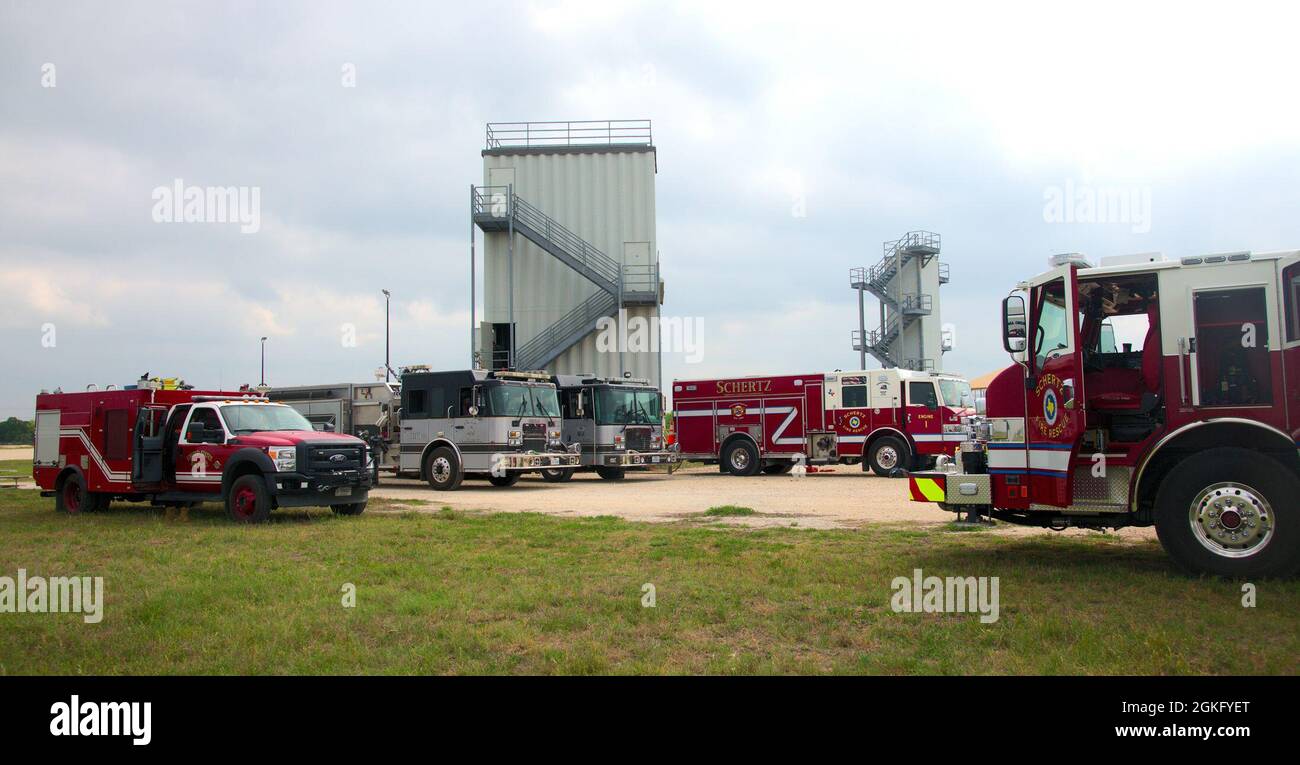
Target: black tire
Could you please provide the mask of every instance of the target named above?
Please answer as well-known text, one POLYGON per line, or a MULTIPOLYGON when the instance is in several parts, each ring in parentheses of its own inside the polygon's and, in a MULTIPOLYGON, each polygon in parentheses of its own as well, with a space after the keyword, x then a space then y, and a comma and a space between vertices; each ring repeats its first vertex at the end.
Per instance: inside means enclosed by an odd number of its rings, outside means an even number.
POLYGON ((272 503, 265 481, 261 475, 250 474, 241 476, 232 483, 225 505, 228 517, 236 523, 261 523, 268 519, 272 510, 272 503))
POLYGON ((331 505, 330 508, 335 514, 345 516, 351 516, 360 515, 366 508, 368 502, 364 502, 331 505))
POLYGON ((573 476, 575 471, 572 467, 565 469, 543 469, 541 473, 543 480, 547 482, 558 483, 568 482, 573 476))
POLYGON ((866 464, 877 476, 886 477, 894 475, 896 470, 910 464, 910 453, 906 444, 898 438, 891 436, 886 436, 872 443, 866 464))
POLYGON ((1235 447, 1221 447, 1191 455, 1175 466, 1162 480, 1156 496, 1155 527, 1162 546, 1178 566, 1188 572, 1229 578, 1250 577, 1285 577, 1300 571, 1300 509, 1295 500, 1300 494, 1300 481, 1289 467, 1262 453, 1235 447))
POLYGON ((425 460, 423 472, 426 480, 431 487, 436 490, 446 491, 455 490, 462 482, 464 475, 454 450, 446 446, 436 448, 429 453, 425 460))
POLYGON ((624 468, 620 467, 596 467, 596 471, 601 479, 613 481, 619 481, 625 478, 626 472, 624 468))
POLYGON ((73 515, 93 510, 94 503, 88 490, 83 476, 75 472, 70 472, 57 483, 55 491, 55 508, 57 512, 73 515))
POLYGON ((495 475, 488 475, 488 480, 493 486, 502 487, 507 487, 512 486, 519 482, 522 473, 518 471, 512 471, 499 476, 495 475))
POLYGON ((762 466, 762 473, 770 475, 778 475, 790 473, 794 466, 793 462, 781 462, 779 463, 774 463, 762 466))
POLYGON ((757 474, 761 468, 758 451, 754 444, 747 439, 737 438, 724 449, 722 456, 722 463, 730 474, 737 476, 752 476, 757 474))

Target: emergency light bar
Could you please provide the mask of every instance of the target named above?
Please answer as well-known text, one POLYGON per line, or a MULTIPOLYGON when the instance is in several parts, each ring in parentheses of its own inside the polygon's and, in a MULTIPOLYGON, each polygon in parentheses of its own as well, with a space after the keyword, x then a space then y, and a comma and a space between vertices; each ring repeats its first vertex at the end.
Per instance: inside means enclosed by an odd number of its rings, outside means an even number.
POLYGON ((192 402, 201 402, 226 401, 244 403, 271 403, 269 398, 262 396, 244 396, 236 397, 228 396, 200 395, 192 397, 192 402))
POLYGON ((1052 255, 1049 259, 1050 268, 1055 268, 1067 265, 1075 265, 1081 268, 1092 268, 1092 265, 1085 256, 1079 253, 1063 253, 1052 255))

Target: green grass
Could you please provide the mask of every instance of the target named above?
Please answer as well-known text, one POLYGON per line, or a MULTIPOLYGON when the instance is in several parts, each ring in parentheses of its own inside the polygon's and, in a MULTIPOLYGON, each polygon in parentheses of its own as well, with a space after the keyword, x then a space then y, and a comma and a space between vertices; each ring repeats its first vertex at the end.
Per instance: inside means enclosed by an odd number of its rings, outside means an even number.
POLYGON ((691 523, 650 525, 609 518, 575 519, 523 513, 490 514, 374 503, 395 510, 342 519, 322 510, 281 512, 264 526, 234 526, 215 505, 197 508, 184 523, 145 506, 123 504, 97 515, 59 516, 34 491, 0 491, 0 575, 102 575, 106 601, 102 623, 87 626, 78 614, 0 614, 0 674, 289 673, 1296 673, 1300 668, 1300 582, 1258 582, 1258 608, 1242 608, 1240 584, 1179 576, 1156 544, 1105 537, 1019 536, 880 526, 841 531, 715 528, 691 523), (937 576, 1000 576, 1001 619, 986 626, 973 614, 910 614, 891 611, 891 581, 918 568, 937 576), (356 608, 341 606, 344 584, 355 584, 356 608), (644 584, 654 585, 656 607, 642 607, 644 584))
POLYGON ((27 478, 31 478, 32 472, 32 461, 29 459, 21 459, 17 460, 0 460, 0 475, 9 474, 17 474, 27 478))
POLYGON ((752 516, 758 514, 751 508, 732 505, 711 507, 702 514, 708 516, 752 516))

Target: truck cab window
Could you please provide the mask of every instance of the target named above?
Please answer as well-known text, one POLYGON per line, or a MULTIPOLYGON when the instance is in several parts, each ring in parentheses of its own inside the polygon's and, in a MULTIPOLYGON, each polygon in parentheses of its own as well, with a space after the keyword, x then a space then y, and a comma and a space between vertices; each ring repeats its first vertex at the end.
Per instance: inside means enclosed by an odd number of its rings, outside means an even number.
POLYGON ((845 408, 863 408, 867 407, 867 385, 853 385, 842 387, 842 406, 845 408))
POLYGON ((1073 331, 1067 311, 1064 279, 1057 279, 1038 287, 1037 298, 1038 309, 1034 327, 1035 369, 1041 369, 1051 353, 1070 348, 1073 331))
POLYGON ((186 429, 186 440, 189 440, 189 436, 200 428, 207 433, 224 431, 221 420, 215 408, 211 407, 199 407, 193 411, 186 429))
POLYGON ((427 391, 423 390, 411 390, 403 392, 406 398, 403 408, 403 415, 410 417, 427 417, 429 413, 427 407, 427 391))
POLYGON ((922 406, 932 409, 937 409, 939 405, 938 399, 934 384, 930 382, 910 382, 908 392, 911 405, 922 406))

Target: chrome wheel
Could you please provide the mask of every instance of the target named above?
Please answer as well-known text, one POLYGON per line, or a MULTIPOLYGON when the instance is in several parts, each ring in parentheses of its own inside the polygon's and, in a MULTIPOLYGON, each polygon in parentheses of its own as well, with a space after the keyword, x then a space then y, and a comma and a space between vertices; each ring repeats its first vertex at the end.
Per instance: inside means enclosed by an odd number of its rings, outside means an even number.
POLYGON ((1272 509, 1263 494, 1244 484, 1233 482, 1220 482, 1207 487, 1197 494, 1189 509, 1189 520, 1195 537, 1201 545, 1217 555, 1230 558, 1243 558, 1257 554, 1268 545, 1274 534, 1274 517, 1272 509))
POLYGON ((730 463, 733 470, 740 472, 746 471, 750 464, 750 456, 748 450, 741 448, 737 448, 732 450, 730 458, 730 463))
POLYGON ((891 470, 897 466, 899 462, 899 454, 895 448, 887 445, 880 448, 876 453, 876 461, 879 466, 886 470, 891 470))
POLYGON ((450 461, 444 457, 437 457, 430 462, 430 475, 435 482, 440 483, 445 483, 450 479, 452 472, 452 467, 450 461))

